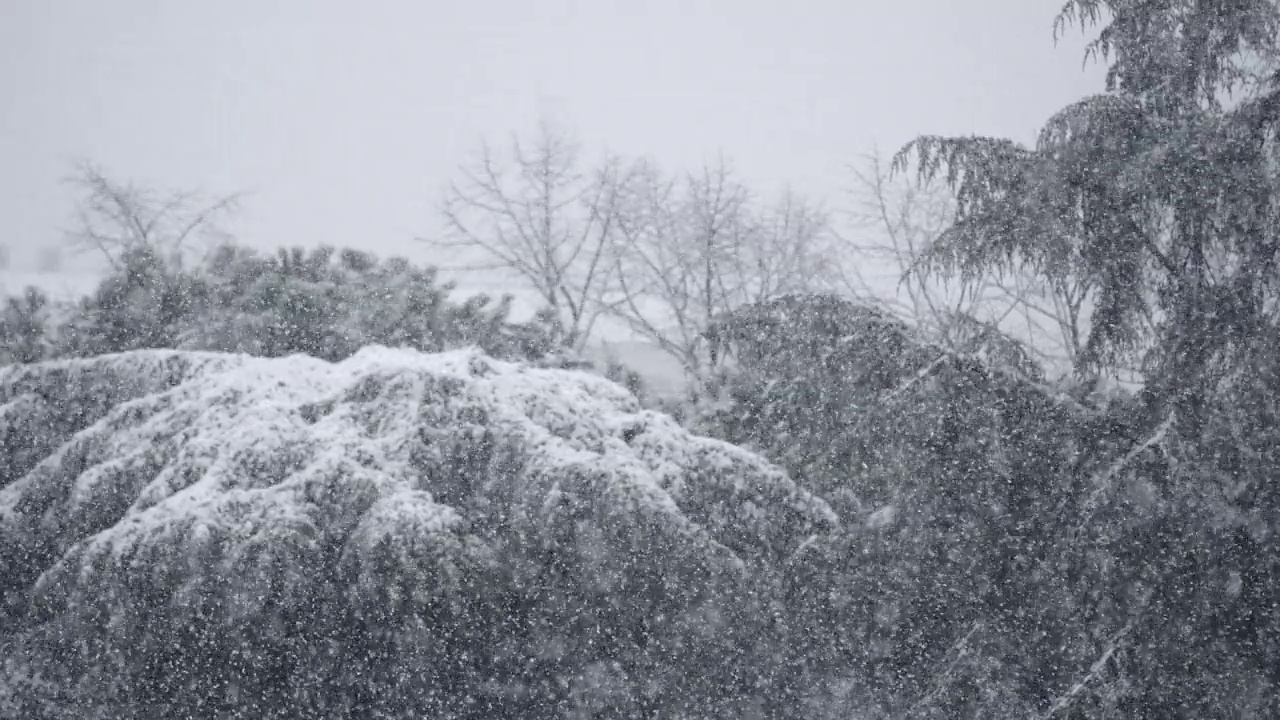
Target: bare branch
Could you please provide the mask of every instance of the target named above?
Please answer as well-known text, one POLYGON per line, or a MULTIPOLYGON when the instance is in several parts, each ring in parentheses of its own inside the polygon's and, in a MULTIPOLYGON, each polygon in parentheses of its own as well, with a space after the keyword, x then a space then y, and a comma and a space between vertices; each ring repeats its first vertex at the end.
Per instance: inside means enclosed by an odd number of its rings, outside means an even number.
POLYGON ((225 242, 229 235, 221 228, 221 222, 238 210, 242 195, 234 194, 208 200, 193 191, 180 191, 162 194, 148 188, 111 179, 90 162, 80 162, 66 181, 78 195, 74 226, 67 234, 67 242, 74 250, 100 253, 112 267, 119 267, 122 255, 137 248, 148 247, 162 252, 171 260, 179 263, 198 246, 225 242))
POLYGON ((1134 624, 1132 620, 1113 636, 1104 648, 1100 656, 1091 664, 1089 669, 1083 677, 1075 683, 1066 693, 1055 699, 1051 706, 1043 714, 1039 716, 1040 720, 1049 720, 1060 711, 1068 708, 1073 700, 1100 676, 1119 648, 1127 635, 1131 632, 1134 624))
POLYGON ((585 170, 580 147, 565 131, 543 122, 530 142, 513 136, 507 152, 501 155, 484 142, 470 163, 459 169, 463 182, 450 185, 441 204, 447 237, 425 241, 457 258, 456 270, 509 270, 532 289, 558 322, 561 345, 580 349, 584 345, 600 311, 597 302, 613 268, 616 244, 619 186, 626 172, 619 161, 609 158, 594 170, 585 170))
POLYGON ((770 299, 785 293, 817 289, 823 278, 837 279, 824 254, 830 240, 826 215, 788 191, 771 204, 761 204, 739 180, 726 160, 721 157, 695 173, 686 173, 677 180, 662 176, 652 165, 639 165, 625 184, 625 211, 618 215, 618 230, 622 243, 620 254, 614 260, 613 282, 599 306, 606 312, 680 361, 692 382, 704 380, 726 361, 718 346, 708 340, 706 333, 721 315, 745 304, 770 299))

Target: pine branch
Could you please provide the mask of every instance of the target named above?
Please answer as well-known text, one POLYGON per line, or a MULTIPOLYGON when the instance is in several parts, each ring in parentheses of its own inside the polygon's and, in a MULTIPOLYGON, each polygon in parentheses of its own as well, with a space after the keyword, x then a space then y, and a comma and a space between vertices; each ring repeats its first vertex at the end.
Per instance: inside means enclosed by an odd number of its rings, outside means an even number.
POLYGON ((1103 494, 1111 487, 1117 475, 1143 453, 1152 448, 1163 444, 1169 431, 1173 427, 1174 416, 1169 415, 1146 440, 1130 449, 1125 455, 1110 466, 1102 473, 1094 478, 1095 488, 1086 501, 1082 510, 1087 518, 1097 507, 1103 494))
POLYGON ((1096 680, 1119 648, 1121 642, 1132 630, 1134 621, 1130 620, 1121 630, 1112 637, 1103 653, 1090 667, 1089 671, 1064 694, 1058 697, 1046 712, 1038 716, 1036 720, 1052 720, 1053 716, 1062 710, 1066 709, 1077 696, 1084 691, 1089 684, 1096 680))

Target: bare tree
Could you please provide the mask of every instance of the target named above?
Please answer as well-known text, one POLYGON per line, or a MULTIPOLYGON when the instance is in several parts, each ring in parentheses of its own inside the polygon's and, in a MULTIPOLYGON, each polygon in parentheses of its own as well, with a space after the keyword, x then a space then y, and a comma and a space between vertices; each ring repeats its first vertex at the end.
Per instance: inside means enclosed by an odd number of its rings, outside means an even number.
POLYGON ((238 207, 241 195, 233 194, 210 199, 193 191, 160 192, 148 187, 115 181, 89 162, 81 162, 67 181, 78 194, 74 227, 67 234, 68 243, 75 251, 100 253, 113 267, 119 267, 122 256, 131 250, 148 246, 180 264, 191 251, 209 251, 213 245, 227 241, 229 237, 221 225, 238 207))
POLYGON ((855 181, 854 206, 850 214, 858 236, 844 240, 840 275, 846 291, 887 307, 933 340, 953 349, 971 349, 976 343, 997 334, 1022 345, 1043 364, 1066 370, 1075 367, 1083 349, 1087 308, 1091 288, 1086 281, 1069 273, 1040 273, 1028 267, 1011 267, 986 273, 975 279, 943 277, 931 272, 925 259, 933 244, 954 220, 953 200, 947 187, 893 174, 875 153, 866 156, 863 165, 851 168, 855 181))
POLYGON ((592 169, 584 164, 580 144, 561 129, 543 122, 531 144, 512 137, 509 153, 501 157, 486 142, 471 163, 460 169, 464 180, 449 187, 443 208, 448 237, 427 242, 455 254, 459 251, 473 255, 455 269, 470 271, 512 270, 535 291, 557 323, 560 345, 580 350, 587 340, 600 313, 596 300, 616 263, 618 195, 626 171, 621 162, 611 157, 592 169))
POLYGON ((707 331, 722 314, 745 304, 815 287, 826 271, 823 243, 828 225, 824 213, 788 192, 775 205, 761 208, 723 158, 679 180, 666 177, 651 165, 643 165, 630 175, 626 188, 626 212, 619 214, 618 229, 624 244, 602 307, 640 336, 661 348, 680 362, 691 380, 704 380, 724 362, 720 349, 707 338, 707 331))
POLYGON ((894 182, 878 156, 873 154, 866 157, 866 168, 851 166, 856 185, 853 195, 854 205, 850 213, 857 236, 846 239, 848 252, 841 265, 845 287, 851 293, 884 305, 929 334, 941 337, 948 316, 973 304, 972 291, 931 280, 920 261, 924 252, 951 222, 952 209, 949 197, 939 190, 916 183, 894 182))
POLYGON ((754 208, 752 218, 750 240, 741 247, 739 273, 742 281, 742 300, 746 302, 762 302, 782 295, 831 288, 838 277, 836 264, 832 261, 835 250, 829 219, 825 211, 788 189, 770 205, 754 208))

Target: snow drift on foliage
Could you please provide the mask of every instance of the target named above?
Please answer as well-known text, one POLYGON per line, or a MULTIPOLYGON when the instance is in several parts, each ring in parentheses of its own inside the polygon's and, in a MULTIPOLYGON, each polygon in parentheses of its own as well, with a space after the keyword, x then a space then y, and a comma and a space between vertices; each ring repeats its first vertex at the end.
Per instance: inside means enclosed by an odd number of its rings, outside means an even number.
POLYGON ((0 706, 49 715, 111 713, 141 706, 167 716, 243 711, 259 717, 323 715, 376 706, 449 716, 481 703, 495 712, 526 713, 585 697, 608 697, 606 713, 642 712, 662 694, 682 703, 728 697, 711 680, 680 668, 724 665, 724 683, 738 682, 731 653, 751 654, 752 630, 734 617, 754 617, 752 584, 836 522, 829 508, 763 460, 729 444, 693 436, 607 380, 585 373, 504 363, 469 350, 435 354, 373 347, 335 365, 304 356, 271 359, 212 353, 145 351, 0 369, 0 568, 0 650, 14 646, 12 677, 45 677, 0 691, 0 706), (602 696, 580 686, 603 671, 614 685, 602 696))
POLYGON ((771 466, 735 446, 691 436, 665 416, 641 410, 636 400, 617 385, 587 374, 502 363, 468 350, 434 355, 369 347, 343 363, 332 364, 302 356, 274 359, 202 353, 140 352, 0 370, 0 437, 6 455, 20 459, 0 493, 0 560, 20 569, 7 591, 34 590, 57 611, 72 597, 92 590, 114 567, 158 558, 179 585, 183 575, 209 572, 197 562, 216 543, 218 564, 244 578, 264 545, 313 544, 337 533, 349 554, 362 555, 382 541, 396 547, 433 543, 442 554, 500 563, 474 534, 478 523, 513 521, 513 514, 552 514, 567 501, 598 515, 636 516, 717 571, 736 572, 747 564, 774 561, 794 550, 808 534, 834 521, 830 511, 771 466), (496 521, 485 513, 497 500, 495 462, 507 471, 507 500, 496 521), (474 461, 477 447, 488 452, 488 466, 449 473, 445 455, 474 461), (36 463, 25 460, 34 449, 48 453, 36 463))

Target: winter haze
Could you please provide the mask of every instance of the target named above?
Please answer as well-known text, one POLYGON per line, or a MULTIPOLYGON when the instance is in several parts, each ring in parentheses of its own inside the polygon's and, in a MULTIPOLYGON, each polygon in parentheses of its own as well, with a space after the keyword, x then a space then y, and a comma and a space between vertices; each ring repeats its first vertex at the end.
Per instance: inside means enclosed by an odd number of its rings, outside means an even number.
POLYGON ((58 185, 73 160, 90 158, 116 175, 160 186, 252 193, 234 227, 248 245, 350 245, 385 254, 423 252, 411 239, 439 232, 438 197, 480 140, 528 130, 543 116, 572 126, 588 147, 656 157, 663 165, 690 169, 718 150, 727 153, 752 184, 767 192, 787 183, 835 205, 850 182, 844 167, 875 145, 890 153, 916 133, 983 134, 1030 139, 1047 116, 1066 103, 1101 87, 1097 68, 1082 73, 1081 34, 1071 30, 1055 49, 1050 25, 1059 0, 908 0, 898 3, 807 2, 792 7, 776 2, 425 2, 382 0, 358 5, 327 0, 206 2, 19 0, 0 6, 0 213, 17 248, 58 242, 70 208, 66 188, 58 185))
POLYGON ((47 2, 0 7, 0 584, 0 718, 599 720, 952 720, 1239 720, 1280 714, 1280 0, 1091 0, 865 3, 623 3, 47 2))

